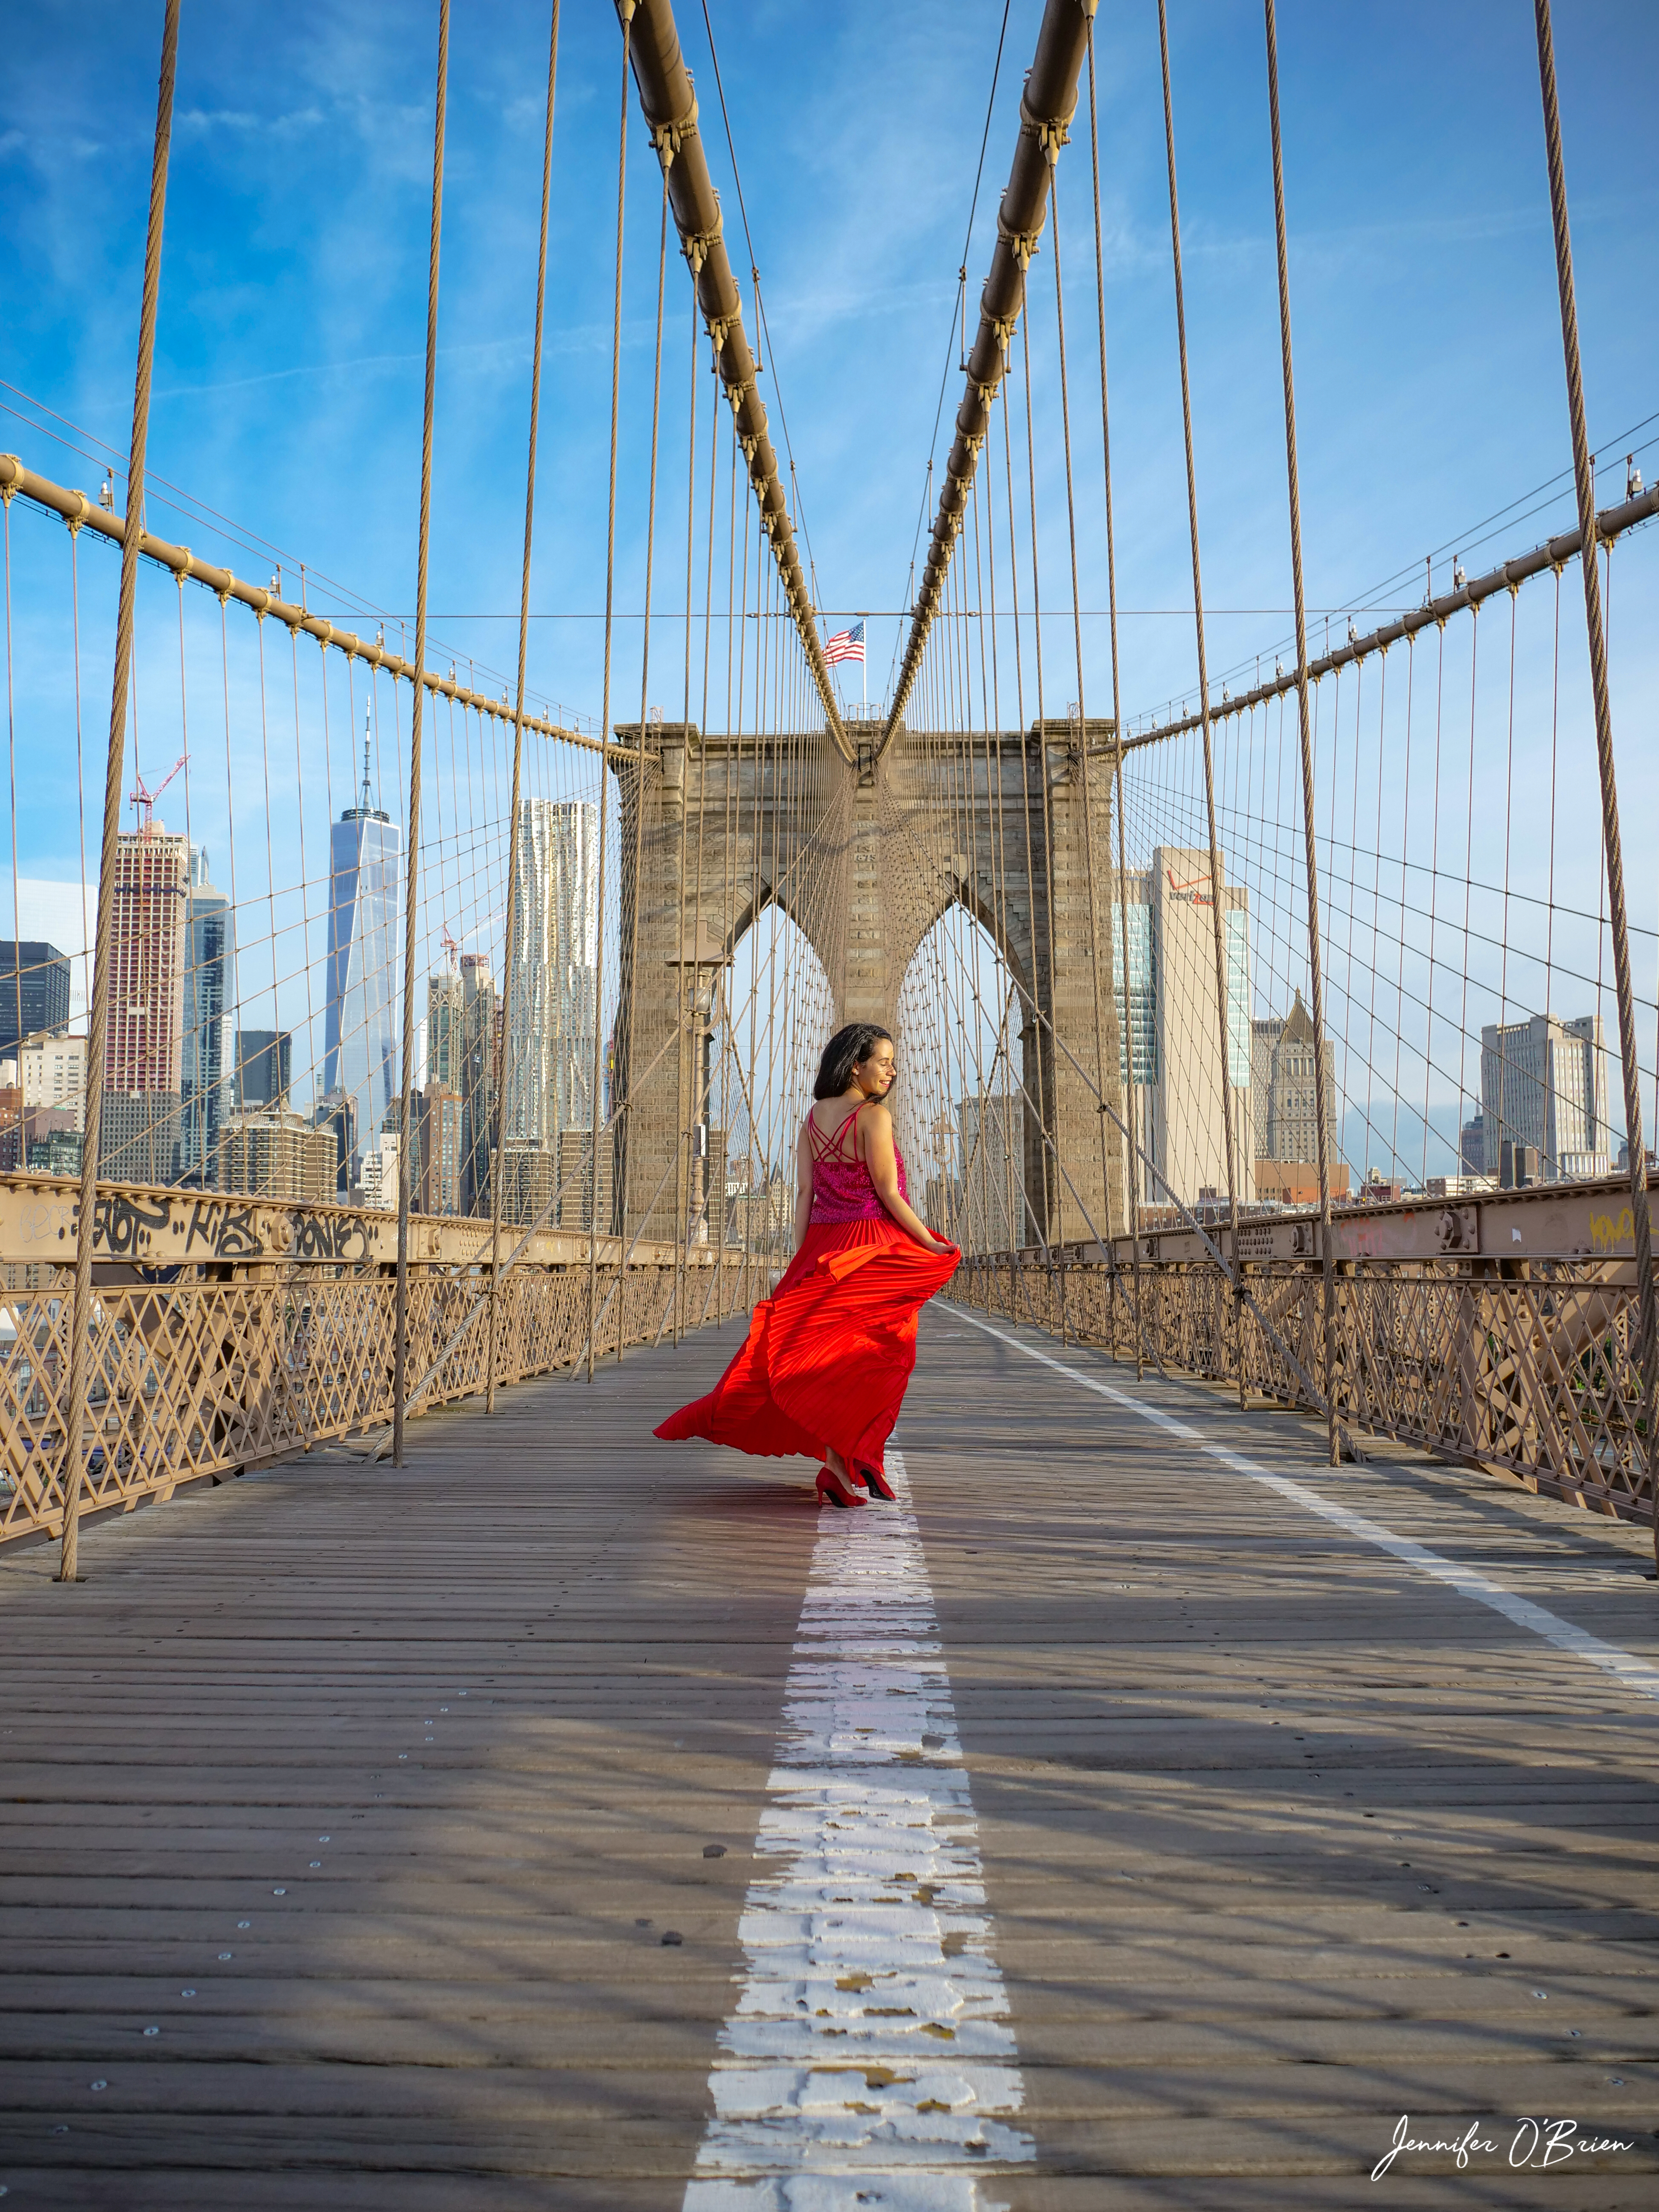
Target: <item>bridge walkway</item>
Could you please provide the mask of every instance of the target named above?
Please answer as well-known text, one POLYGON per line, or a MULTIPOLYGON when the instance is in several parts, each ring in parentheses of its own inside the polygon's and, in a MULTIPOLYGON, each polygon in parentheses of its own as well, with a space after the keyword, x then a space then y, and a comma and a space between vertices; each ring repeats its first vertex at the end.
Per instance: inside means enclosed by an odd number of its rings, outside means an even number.
POLYGON ((1401 2205, 1652 2203, 1659 2027, 1659 1611, 1640 1533, 1399 1451, 1331 1471, 1315 1429, 939 1305, 930 1308, 901 1440, 911 1504, 842 1516, 812 1510, 801 1468, 653 1442, 651 1423, 712 1376, 733 1330, 506 1394, 496 1418, 451 1411, 417 1422, 403 1474, 327 1453, 91 1528, 80 1588, 55 1588, 46 1548, 1 1554, 0 2182, 18 2207, 440 2209, 713 2207, 1340 2207, 1358 2202, 1404 2113, 1425 2138, 1479 2126, 1489 2152, 1402 2154, 1387 2185, 1401 2205), (1632 2147, 1511 2171, 1517 2116, 1560 2116, 1632 2147), (844 2176, 813 2193, 764 2177, 813 2160, 844 2176))

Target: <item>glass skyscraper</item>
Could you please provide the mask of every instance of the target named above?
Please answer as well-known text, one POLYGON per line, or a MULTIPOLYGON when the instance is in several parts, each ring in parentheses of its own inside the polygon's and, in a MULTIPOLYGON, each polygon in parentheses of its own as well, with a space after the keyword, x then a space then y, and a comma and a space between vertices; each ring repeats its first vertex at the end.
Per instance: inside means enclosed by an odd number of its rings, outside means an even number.
POLYGON ((222 1125, 228 1109, 231 1073, 226 1064, 227 1015, 233 1001, 234 921, 228 897, 210 883, 206 850, 192 846, 190 852, 181 1062, 181 1104, 177 1170, 180 1179, 195 1176, 213 1182, 222 1125))
POLYGON ((369 1146, 401 1090, 397 1045, 398 927, 400 908, 401 830, 385 811, 372 806, 367 745, 361 804, 331 825, 327 999, 323 1091, 350 1102, 358 1148, 369 1146))
POLYGON ((518 819, 518 900, 507 994, 507 1060, 503 1118, 503 1140, 550 1146, 563 1129, 592 1127, 593 1117, 594 1049, 598 1006, 599 808, 589 801, 556 802, 535 798, 520 799, 518 819))
POLYGON ((1248 889, 1225 881, 1212 884, 1208 850, 1159 846, 1146 872, 1133 872, 1110 885, 1112 986, 1119 1019, 1120 1080, 1134 1083, 1138 1144, 1157 1167, 1125 1164, 1139 1177, 1143 1200, 1164 1204, 1171 1189, 1190 1205, 1209 1192, 1225 1192, 1228 1182, 1214 936, 1217 896, 1222 908, 1228 1078, 1232 1094, 1236 1178, 1241 1201, 1254 1198, 1251 950, 1248 889), (1123 949, 1115 942, 1127 908, 1127 994, 1124 994, 1123 949))

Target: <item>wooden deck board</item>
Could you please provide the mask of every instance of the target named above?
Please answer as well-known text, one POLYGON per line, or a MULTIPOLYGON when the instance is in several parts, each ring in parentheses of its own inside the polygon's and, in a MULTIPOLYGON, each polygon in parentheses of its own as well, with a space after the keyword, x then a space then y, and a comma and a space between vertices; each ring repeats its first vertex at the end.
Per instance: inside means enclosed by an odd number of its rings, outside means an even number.
MULTIPOLYGON (((45 1549, 0 1555, 0 2177, 19 2205, 497 2211, 677 2206, 710 2108, 707 2077, 743 1958, 737 1935, 815 1528, 803 1468, 653 1443, 659 1413, 705 1386, 731 1330, 602 1370, 593 1390, 558 1379, 506 1394, 495 1420, 457 1409, 415 1424, 407 1472, 306 1461, 89 1529, 81 1589, 57 1589, 45 1549)), ((1424 2132, 1478 2119, 1507 2141, 1519 2112, 1569 2112, 1638 2142, 1624 2157, 1547 2175, 1396 2169, 1387 2192, 1400 2205, 1646 2206, 1659 2168, 1659 1711, 1617 1682, 934 1308, 902 1429, 975 1806, 1038 2163, 987 2186, 1018 2212, 1352 2204, 1403 2110, 1424 2132)), ((1311 1426, 1150 1377, 1144 1399, 1644 1658, 1659 1659, 1659 1608, 1638 1532, 1396 1451, 1330 1471, 1311 1426)), ((1034 1337, 1054 1358, 1134 1391, 1125 1370, 1034 1337)))

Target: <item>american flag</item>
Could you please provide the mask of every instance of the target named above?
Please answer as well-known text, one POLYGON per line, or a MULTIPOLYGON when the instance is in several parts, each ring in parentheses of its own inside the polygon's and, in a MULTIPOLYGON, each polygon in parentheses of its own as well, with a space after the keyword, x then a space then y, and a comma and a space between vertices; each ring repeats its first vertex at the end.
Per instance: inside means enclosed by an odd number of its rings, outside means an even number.
POLYGON ((823 652, 826 663, 832 665, 845 661, 863 662, 865 658, 865 625, 861 619, 850 627, 830 636, 824 644, 823 652))

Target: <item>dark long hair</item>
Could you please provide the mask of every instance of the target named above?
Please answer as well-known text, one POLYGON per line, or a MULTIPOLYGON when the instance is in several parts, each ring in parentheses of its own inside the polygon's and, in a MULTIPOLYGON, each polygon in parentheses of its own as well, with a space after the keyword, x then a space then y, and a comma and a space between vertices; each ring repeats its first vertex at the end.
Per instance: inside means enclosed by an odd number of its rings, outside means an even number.
POLYGON ((814 1087, 814 1101, 828 1100, 843 1094, 851 1085, 854 1068, 868 1058, 876 1042, 884 1039, 892 1042, 890 1033, 880 1025, 865 1021, 846 1024, 832 1036, 823 1051, 814 1087))

